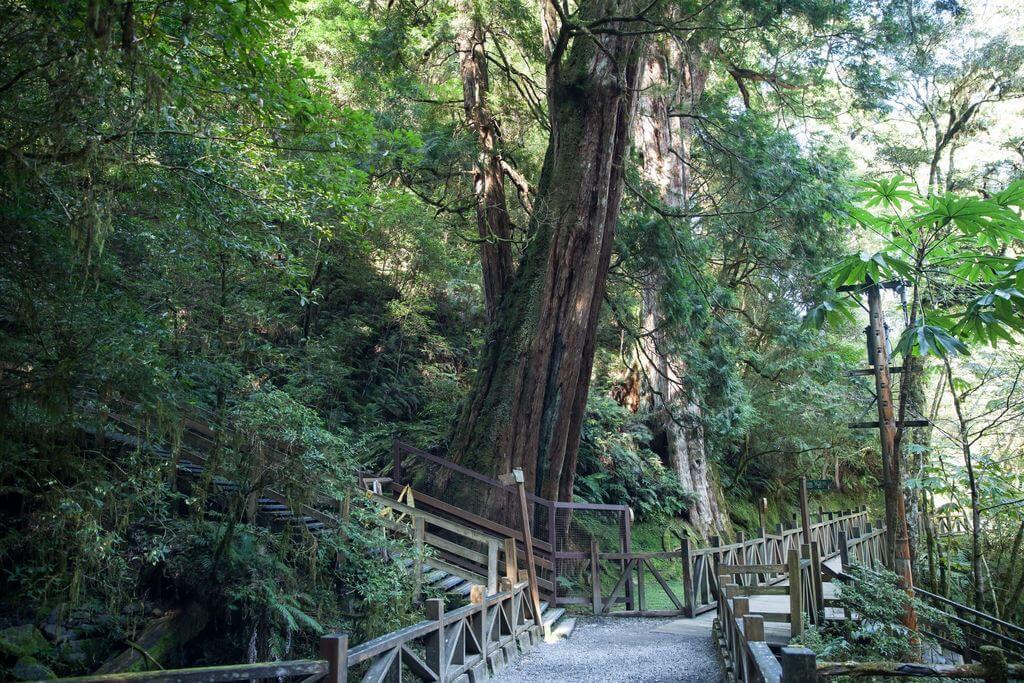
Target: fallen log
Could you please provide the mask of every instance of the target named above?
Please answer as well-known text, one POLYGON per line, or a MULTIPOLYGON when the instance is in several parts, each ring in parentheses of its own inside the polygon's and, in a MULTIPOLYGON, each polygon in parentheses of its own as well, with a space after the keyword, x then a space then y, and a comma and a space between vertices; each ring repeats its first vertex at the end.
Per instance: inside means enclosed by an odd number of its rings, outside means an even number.
POLYGON ((129 647, 103 664, 95 673, 102 674, 158 670, 166 667, 169 658, 200 633, 206 625, 209 617, 207 610, 197 603, 190 603, 183 608, 173 610, 149 623, 135 640, 129 642, 129 647))

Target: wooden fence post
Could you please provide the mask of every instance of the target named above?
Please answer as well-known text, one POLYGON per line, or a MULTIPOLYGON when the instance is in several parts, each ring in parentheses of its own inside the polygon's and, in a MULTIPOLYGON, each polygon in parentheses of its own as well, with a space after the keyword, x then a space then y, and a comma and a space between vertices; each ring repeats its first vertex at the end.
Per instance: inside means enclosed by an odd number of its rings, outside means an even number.
MULTIPOLYGON (((733 671, 738 675, 744 671, 745 661, 743 654, 743 647, 739 641, 740 636, 735 621, 730 624, 720 624, 720 628, 726 628, 729 635, 728 640, 730 649, 733 659, 733 671)), ((749 612, 749 598, 745 597, 734 597, 732 600, 732 616, 734 620, 742 620, 749 612)), ((736 589, 734 586, 730 592, 735 596, 736 589)))
MULTIPOLYGON (((623 561, 623 572, 627 573, 625 585, 626 609, 631 610, 636 609, 634 588, 633 583, 633 578, 631 574, 629 561, 623 561)), ((632 553, 632 509, 627 507, 623 514, 624 516, 624 534, 623 539, 625 547, 622 552, 632 553)))
POLYGON ((841 567, 844 571, 850 565, 850 555, 848 542, 846 532, 842 530, 838 531, 838 543, 841 562, 841 567))
POLYGON ((485 672, 488 665, 488 657, 491 651, 488 635, 488 628, 489 620, 484 586, 475 584, 471 586, 470 597, 470 603, 479 606, 478 620, 471 623, 474 634, 479 644, 481 659, 485 672))
MULTIPOLYGON (((558 555, 559 549, 557 543, 557 508, 554 501, 551 501, 548 506, 548 540, 551 550, 551 562, 552 566, 550 575, 552 587, 551 590, 551 608, 557 607, 558 579, 558 555)), ((520 498, 525 501, 525 484, 520 484, 521 493, 520 498)))
POLYGON ((422 561, 424 553, 425 539, 425 518, 417 516, 413 519, 414 531, 414 548, 415 558, 413 570, 414 591, 414 595, 419 595, 421 586, 422 574, 422 561))
POLYGON ((714 597, 719 600, 722 598, 721 578, 718 574, 718 565, 720 561, 720 555, 718 551, 720 544, 720 537, 716 535, 712 535, 708 537, 708 545, 710 552, 708 556, 709 562, 709 584, 714 592, 714 597))
POLYGON ((395 484, 400 484, 402 475, 402 460, 400 443, 397 439, 393 439, 392 444, 392 455, 393 459, 392 468, 392 479, 395 484))
MULTIPOLYGON (((532 528, 525 488, 525 479, 521 469, 517 468, 507 475, 501 475, 502 482, 516 487, 518 495, 523 538, 527 577, 529 585, 532 610, 538 627, 543 627, 541 615, 539 592, 536 573, 533 543, 532 528)), ((557 560, 556 548, 552 545, 552 582, 557 584, 557 576, 556 572, 557 560)), ((554 538, 554 503, 552 502, 549 512, 548 524, 550 536, 554 538)), ((553 587, 552 600, 552 607, 557 605, 557 594, 553 587)))
POLYGON ((600 577, 599 543, 596 538, 591 538, 590 549, 591 574, 592 584, 592 591, 593 615, 601 614, 603 607, 600 577))
POLYGON ((819 545, 817 541, 813 541, 810 546, 811 554, 811 564, 812 574, 816 599, 815 609, 817 620, 815 623, 823 623, 824 619, 824 606, 823 583, 821 555, 819 545))
POLYGON ((684 599, 684 610, 686 618, 693 618, 696 613, 695 597, 691 543, 689 537, 683 537, 681 540, 681 555, 684 599))
POLYGON ((764 617, 759 614, 746 614, 743 618, 745 638, 747 642, 759 642, 765 640, 764 629, 764 617))
POLYGON ((487 547, 487 588, 488 594, 493 594, 497 591, 498 577, 499 542, 495 539, 488 542, 487 547))
MULTIPOLYGON (((733 616, 738 619, 746 616, 749 612, 749 597, 733 597, 733 616)), ((735 587, 733 591, 735 594, 735 587)))
POLYGON ((326 683, 347 683, 348 634, 341 634, 329 634, 321 637, 319 651, 321 657, 328 662, 328 673, 322 680, 326 683))
POLYGON ((426 619, 437 622, 437 630, 428 637, 425 653, 426 662, 436 673, 440 682, 445 682, 447 677, 446 666, 446 643, 444 623, 444 599, 434 598, 426 600, 426 619))
MULTIPOLYGON (((817 620, 815 614, 815 610, 817 602, 816 587, 816 583, 814 579, 814 565, 810 543, 803 543, 800 547, 800 555, 802 560, 807 560, 809 564, 806 576, 808 594, 809 600, 805 607, 811 624, 816 624, 817 620)), ((801 579, 803 582, 804 578, 802 575, 801 579)))
POLYGON ((786 646, 782 648, 781 660, 782 676, 781 683, 813 683, 817 681, 816 666, 816 657, 813 651, 806 648, 786 646))
POLYGON ((799 552, 796 547, 790 547, 788 555, 788 569, 790 605, 791 638, 801 635, 803 631, 802 618, 802 593, 800 559, 799 552))
POLYGON ((809 511, 807 484, 806 476, 801 476, 800 481, 799 496, 801 520, 801 525, 804 543, 811 543, 811 527, 809 511))
MULTIPOLYGON (((765 641, 764 624, 763 616, 758 614, 746 614, 743 618, 743 624, 744 638, 748 643, 765 641)), ((757 665, 752 663, 745 657, 743 658, 744 670, 744 681, 749 681, 757 678, 752 675, 757 665)))
POLYGON ((517 550, 515 538, 509 537, 504 540, 505 570, 505 575, 514 585, 519 579, 519 574, 517 550))

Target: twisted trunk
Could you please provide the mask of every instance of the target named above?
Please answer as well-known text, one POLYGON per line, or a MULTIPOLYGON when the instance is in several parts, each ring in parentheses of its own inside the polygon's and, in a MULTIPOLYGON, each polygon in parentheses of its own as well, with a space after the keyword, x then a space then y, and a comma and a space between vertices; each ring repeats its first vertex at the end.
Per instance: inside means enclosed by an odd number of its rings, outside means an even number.
MULTIPOLYGON (((722 495, 707 460, 700 402, 692 383, 687 380, 685 362, 674 353, 666 332, 660 297, 665 285, 665 274, 655 263, 643 277, 642 304, 642 336, 639 343, 640 363, 644 375, 643 401, 653 416, 655 441, 663 443, 668 463, 674 470, 682 486, 697 495, 688 512, 691 524, 704 536, 723 529, 722 495)), ((646 52, 635 126, 635 146, 641 156, 643 174, 647 180, 658 188, 661 201, 668 209, 681 210, 689 205, 690 181, 689 166, 693 119, 669 115, 675 109, 692 111, 702 94, 708 73, 695 50, 681 49, 673 40, 649 44, 646 52)))
POLYGON ((485 49, 485 34, 475 7, 468 1, 460 2, 457 32, 457 49, 459 54, 465 116, 467 124, 475 134, 478 150, 474 171, 474 188, 478 234, 480 238, 484 296, 489 320, 493 320, 501 300, 513 277, 513 264, 511 244, 511 223, 508 212, 504 186, 505 177, 499 149, 499 128, 487 104, 488 78, 487 59, 485 49))
MULTIPOLYGON (((571 500, 578 445, 593 362, 596 332, 622 190, 622 158, 628 146, 638 68, 637 37, 604 33, 573 40, 563 63, 559 58, 561 43, 555 45, 549 69, 548 90, 551 132, 530 229, 532 234, 517 275, 503 299, 490 328, 476 378, 452 435, 451 456, 456 461, 493 476, 521 466, 529 490, 550 499, 571 500)), ((580 9, 583 20, 596 19, 623 8, 599 0, 580 9)), ((476 508, 494 507, 496 501, 474 500, 476 508)), ((497 515, 513 518, 511 511, 497 510, 497 515)))

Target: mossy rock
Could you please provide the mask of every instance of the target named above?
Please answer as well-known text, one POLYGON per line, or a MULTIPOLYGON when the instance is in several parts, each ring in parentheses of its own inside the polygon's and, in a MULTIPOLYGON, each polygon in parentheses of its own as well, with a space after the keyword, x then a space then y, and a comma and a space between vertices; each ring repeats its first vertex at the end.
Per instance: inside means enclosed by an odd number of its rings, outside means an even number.
POLYGON ((18 626, 10 627, 0 631, 0 652, 18 658, 33 655, 44 649, 48 644, 42 633, 31 623, 18 626))
POLYGON ((101 661, 107 650, 107 642, 101 638, 82 638, 84 639, 68 640, 56 647, 55 656, 64 665, 79 670, 91 669, 101 661))
POLYGON ((17 661, 10 673, 14 679, 24 681, 33 681, 55 679, 56 675, 53 671, 38 660, 30 656, 24 656, 17 661))

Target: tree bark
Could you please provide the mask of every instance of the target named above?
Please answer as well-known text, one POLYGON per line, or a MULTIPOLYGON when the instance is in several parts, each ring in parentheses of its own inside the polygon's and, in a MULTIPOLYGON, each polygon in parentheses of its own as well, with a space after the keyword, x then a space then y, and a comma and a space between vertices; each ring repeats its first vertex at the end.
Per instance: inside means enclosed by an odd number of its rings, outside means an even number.
POLYGON ((984 575, 982 571, 980 496, 979 486, 973 464, 969 425, 963 410, 961 399, 955 388, 951 366, 948 359, 944 359, 947 381, 958 421, 959 437, 967 475, 971 502, 971 559, 973 591, 973 606, 976 610, 984 611, 984 594, 985 590, 984 575))
MULTIPOLYGON (((697 495, 688 512, 690 523, 703 536, 723 530, 722 494, 707 459, 700 402, 692 383, 687 381, 685 364, 672 350, 659 300, 667 278, 657 263, 652 263, 643 275, 642 296, 642 335, 639 341, 639 362, 644 379, 642 401, 651 412, 655 439, 664 442, 666 457, 683 487, 697 495)), ((659 41, 647 45, 641 78, 637 115, 634 124, 634 146, 641 156, 641 170, 646 180, 658 189, 661 202, 670 210, 686 209, 690 200, 690 179, 689 166, 692 135, 692 118, 670 116, 670 111, 677 109, 692 111, 702 95, 708 72, 699 59, 699 53, 688 46, 682 48, 674 41, 659 41)))
MULTIPOLYGON (((900 578, 901 587, 913 598, 913 573, 910 556, 900 458, 896 438, 897 430, 892 401, 892 389, 885 335, 880 286, 868 279, 866 291, 868 302, 872 355, 869 360, 875 378, 876 394, 882 463, 884 474, 883 481, 886 515, 888 550, 893 570, 900 578)), ((917 624, 912 598, 907 604, 903 617, 903 624, 912 631, 916 630, 917 624)))
POLYGON ((485 300, 489 320, 493 320, 501 300, 513 277, 513 264, 511 242, 512 228, 507 206, 504 184, 505 176, 499 147, 500 131, 487 103, 488 73, 484 31, 477 11, 470 0, 460 1, 457 37, 466 124, 475 134, 478 152, 474 168, 474 189, 478 235, 481 241, 481 259, 485 300))
MULTIPOLYGON (((551 132, 530 227, 531 237, 517 274, 491 325, 475 381, 452 434, 451 458, 492 476, 521 466, 528 490, 550 499, 571 500, 579 438, 590 380, 597 324, 604 293, 623 182, 622 158, 628 147, 638 73, 640 51, 636 36, 604 33, 573 38, 563 63, 559 55, 569 35, 562 31, 548 67, 548 95, 551 132)), ((603 0, 582 6, 580 20, 590 21, 623 9, 603 0)), ((472 503, 478 508, 495 507, 495 501, 478 499, 472 503)), ((511 520, 511 510, 496 511, 511 520)))

